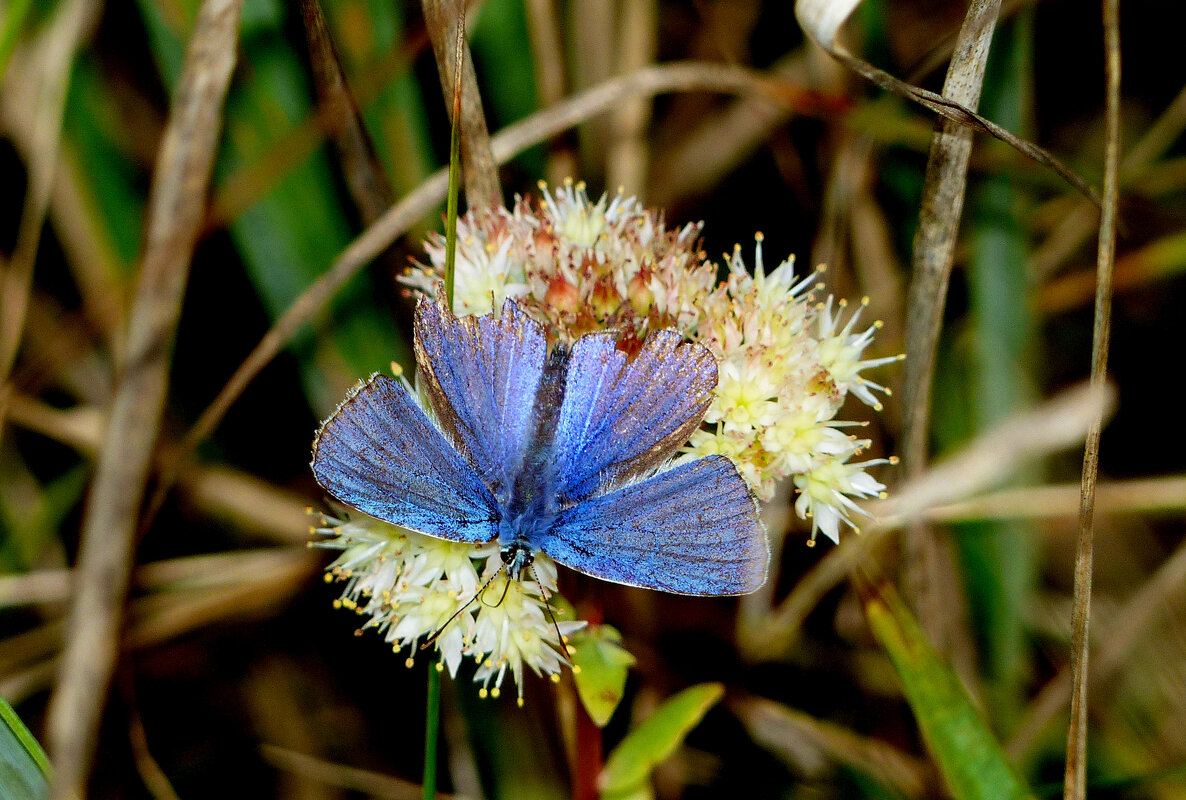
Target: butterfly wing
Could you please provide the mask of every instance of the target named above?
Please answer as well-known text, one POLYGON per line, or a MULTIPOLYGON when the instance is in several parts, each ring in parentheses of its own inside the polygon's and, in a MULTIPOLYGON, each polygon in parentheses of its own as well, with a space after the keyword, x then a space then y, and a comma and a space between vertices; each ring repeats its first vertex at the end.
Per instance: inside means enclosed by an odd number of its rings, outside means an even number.
POLYGON ((505 506, 521 469, 526 448, 535 435, 535 414, 536 398, 547 353, 546 337, 541 327, 508 299, 499 315, 456 318, 440 300, 423 299, 418 303, 415 326, 415 351, 420 380, 442 431, 478 472, 493 493, 505 506))
POLYGON ((606 494, 587 499, 559 513, 548 531, 535 543, 556 560, 576 570, 604 580, 687 595, 734 595, 754 591, 765 582, 769 552, 765 531, 758 515, 756 503, 733 463, 721 456, 711 456, 685 463, 606 494))
POLYGON ((312 468, 317 481, 338 499, 376 518, 434 536, 461 542, 486 542, 498 536, 498 519, 493 496, 473 468, 436 428, 399 381, 376 374, 368 382, 359 384, 322 426, 314 440, 312 468))
POLYGON ((673 454, 696 429, 708 407, 717 379, 716 363, 710 352, 698 345, 682 343, 682 337, 673 329, 650 333, 637 356, 628 363, 625 354, 616 348, 614 336, 604 333, 585 335, 574 344, 569 358, 564 393, 553 446, 556 487, 561 506, 577 502, 653 470, 673 454))

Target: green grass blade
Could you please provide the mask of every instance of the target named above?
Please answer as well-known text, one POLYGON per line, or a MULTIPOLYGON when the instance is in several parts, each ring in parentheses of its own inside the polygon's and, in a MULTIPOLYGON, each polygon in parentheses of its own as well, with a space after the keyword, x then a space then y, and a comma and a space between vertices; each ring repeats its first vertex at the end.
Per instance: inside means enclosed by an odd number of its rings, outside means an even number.
POLYGON ((908 701, 930 750, 955 800, 1018 800, 1032 796, 1006 759, 1003 749, 975 708, 959 680, 950 667, 935 650, 892 588, 887 585, 866 592, 864 607, 872 632, 888 654, 902 683, 908 701))
POLYGON ((41 800, 48 795, 48 779, 50 772, 50 764, 43 750, 12 708, 4 699, 0 697, 0 795, 7 800, 41 800))

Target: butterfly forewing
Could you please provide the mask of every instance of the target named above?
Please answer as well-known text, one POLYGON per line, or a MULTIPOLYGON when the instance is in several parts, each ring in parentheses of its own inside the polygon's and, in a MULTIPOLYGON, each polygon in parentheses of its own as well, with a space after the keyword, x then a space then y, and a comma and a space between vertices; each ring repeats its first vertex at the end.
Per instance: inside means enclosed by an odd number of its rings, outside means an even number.
POLYGON ((559 513, 553 525, 537 544, 554 559, 574 569, 605 580, 687 595, 730 595, 751 592, 764 584, 769 556, 766 535, 747 485, 729 460, 719 455, 688 462, 606 494, 585 500, 559 513))
POLYGON ((557 492, 563 506, 603 492, 659 466, 687 441, 707 410, 717 378, 716 361, 704 347, 684 343, 674 329, 650 333, 638 355, 629 363, 610 334, 593 334, 580 338, 573 347, 569 360, 564 395, 553 446, 557 492))
POLYGON ((314 442, 312 469, 318 482, 338 499, 374 517, 424 533, 456 541, 485 542, 498 536, 498 522, 494 499, 475 470, 441 434, 398 381, 376 374, 368 382, 359 385, 322 426, 314 442))
POLYGON ((500 315, 457 318, 439 301, 423 299, 418 303, 415 327, 415 350, 420 379, 443 432, 473 465, 499 501, 505 505, 523 465, 524 452, 535 433, 536 397, 547 353, 547 341, 542 329, 512 302, 507 300, 500 315))

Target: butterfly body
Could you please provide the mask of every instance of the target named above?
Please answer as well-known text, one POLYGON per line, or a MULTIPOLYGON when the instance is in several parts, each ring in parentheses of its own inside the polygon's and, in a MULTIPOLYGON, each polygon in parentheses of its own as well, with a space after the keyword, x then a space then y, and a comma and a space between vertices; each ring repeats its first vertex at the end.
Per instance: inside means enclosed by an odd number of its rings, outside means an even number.
POLYGON ((398 381, 378 375, 358 387, 323 425, 314 443, 313 470, 320 484, 343 501, 368 514, 426 534, 460 542, 498 542, 509 574, 517 578, 540 550, 570 567, 610 581, 686 594, 736 594, 754 590, 765 580, 768 547, 753 499, 733 464, 721 455, 664 466, 700 423, 716 382, 716 363, 705 349, 684 343, 676 331, 653 332, 629 363, 610 332, 585 335, 570 346, 547 347, 544 331, 510 300, 498 316, 456 318, 440 301, 420 300, 415 326, 418 379, 431 419, 398 381))

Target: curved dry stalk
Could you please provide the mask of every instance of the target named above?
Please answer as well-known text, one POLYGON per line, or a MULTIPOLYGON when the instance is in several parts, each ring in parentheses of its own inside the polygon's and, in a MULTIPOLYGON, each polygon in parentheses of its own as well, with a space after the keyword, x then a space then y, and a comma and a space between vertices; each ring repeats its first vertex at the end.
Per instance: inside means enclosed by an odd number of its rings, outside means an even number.
MULTIPOLYGON (((606 185, 624 187, 627 192, 644 198, 647 193, 646 179, 650 157, 647 132, 651 114, 649 98, 641 97, 622 104, 613 114, 609 127, 610 139, 605 157, 606 185)), ((633 0, 620 6, 617 20, 618 40, 616 72, 626 75, 656 60, 658 11, 656 0, 633 0)))
POLYGON ((348 84, 318 0, 301 0, 300 4, 306 33, 311 65, 319 103, 318 117, 333 119, 332 138, 342 166, 342 170, 348 189, 364 223, 370 225, 395 201, 370 135, 364 124, 359 106, 348 84))
MULTIPOLYGON (((926 107, 943 118, 967 128, 982 131, 1004 142, 1034 161, 1051 169, 1098 206, 1100 202, 1098 195, 1087 182, 1046 150, 1018 137, 947 94, 947 89, 940 95, 902 81, 854 56, 836 40, 837 32, 862 0, 797 0, 795 8, 796 17, 809 36, 831 55, 850 69, 885 90, 926 107)), ((981 7, 1000 6, 999 0, 975 0, 969 10, 969 19, 981 7)), ((966 31, 973 36, 981 34, 978 28, 969 29, 965 22, 960 35, 966 31)), ((978 24, 992 27, 983 16, 978 24)), ((961 47, 957 41, 957 56, 961 47)), ((993 11, 993 21, 998 15, 993 11)))
POLYGON ((744 655, 752 660, 779 657, 792 645, 803 622, 828 591, 845 578, 874 548, 881 544, 896 527, 910 523, 931 508, 971 496, 1004 479, 1021 464, 1080 443, 1094 420, 1110 411, 1116 393, 1107 386, 1081 386, 1068 390, 1030 411, 1018 415, 987 432, 902 487, 895 496, 877 507, 884 514, 858 536, 847 537, 798 582, 789 595, 763 620, 738 630, 738 641, 744 655))
MULTIPOLYGON (((325 561, 319 553, 293 549, 260 560, 240 581, 213 581, 208 585, 191 587, 180 586, 173 590, 139 598, 130 604, 128 629, 122 645, 128 650, 142 650, 208 625, 224 620, 265 615, 297 594, 322 567, 325 561)), ((4 658, 0 663, 0 695, 16 701, 51 684, 64 655, 60 657, 55 653, 64 638, 69 646, 70 638, 63 637, 61 621, 52 621, 20 636, 31 641, 20 660, 4 658)), ((18 636, 0 643, 7 649, 18 636)))
MULTIPOLYGON (((1186 543, 1182 543, 1158 568, 1142 587, 1114 613, 1115 627, 1096 637, 1097 641, 1091 662, 1089 701, 1097 698, 1097 687, 1106 684, 1128 660, 1133 648, 1154 619, 1159 608, 1167 607, 1171 599, 1186 587, 1186 543)), ((1071 695, 1071 670, 1068 664, 1045 685, 1027 709, 1006 747, 1006 751, 1013 760, 1020 761, 1030 756, 1043 731, 1064 710, 1071 695)))
MULTIPOLYGON (((196 463, 178 477, 183 501, 214 517, 226 520, 243 529, 281 543, 302 543, 307 541, 308 516, 306 510, 307 500, 296 494, 272 485, 252 475, 230 467, 196 463)), ((67 410, 58 409, 23 395, 13 395, 10 418, 14 423, 71 447, 92 458, 100 450, 104 437, 106 418, 99 408, 80 406, 67 410)))
MULTIPOLYGON (((370 796, 386 798, 393 800, 421 800, 421 786, 402 779, 359 768, 350 767, 270 744, 262 744, 260 748, 261 758, 275 767, 323 784, 344 789, 350 789, 370 796)), ((466 796, 437 792, 437 800, 466 800, 466 796)))
MULTIPOLYGON (((792 104, 774 104, 759 96, 743 96, 722 109, 709 111, 701 115, 693 128, 684 132, 672 146, 656 150, 648 186, 649 202, 666 209, 680 198, 707 191, 758 149, 792 114, 792 104)), ((808 59, 805 52, 800 50, 779 60, 770 69, 769 74, 775 79, 807 85, 808 59)))
MULTIPOLYGON (((562 100, 566 92, 567 74, 564 58, 564 48, 556 4, 551 0, 525 0, 528 33, 534 68, 534 74, 540 107, 548 107, 562 100)), ((550 183, 559 183, 577 173, 576 159, 572 149, 563 143, 554 143, 550 150, 545 176, 550 183)))
MULTIPOLYGON (((1076 540, 1072 619, 1071 669, 1072 679, 1071 712, 1064 779, 1064 799, 1083 800, 1086 790, 1087 701, 1089 658, 1089 630, 1092 583, 1093 523, 1100 440, 1104 420, 1101 415, 1094 420, 1087 436, 1082 469, 1082 492, 1078 535, 1076 540)), ((1107 361, 1110 339, 1110 311, 1115 248, 1120 152, 1120 83, 1121 75, 1119 13, 1119 0, 1103 0, 1106 86, 1106 142, 1103 205, 1098 238, 1097 285, 1093 333, 1091 380, 1092 386, 1103 386, 1107 376, 1107 361)))
MULTIPOLYGON (((1150 167, 1162 158, 1186 128, 1186 88, 1185 86, 1140 138, 1124 155, 1119 166, 1120 185, 1129 186, 1145 178, 1150 167)), ((1036 283, 1047 279, 1088 241, 1092 233, 1098 231, 1097 210, 1085 200, 1080 200, 1072 205, 1063 218, 1031 256, 1029 266, 1032 280, 1036 283)), ((1086 295, 1092 297, 1094 290, 1094 278, 1086 295)), ((1066 307, 1056 305, 1053 310, 1061 310, 1066 307)), ((1123 268, 1118 264, 1117 279, 1123 268)), ((1161 169, 1157 174, 1166 174, 1161 169)))
MULTIPOLYGON (((912 278, 908 292, 905 349, 908 354, 904 380, 903 458, 908 479, 922 473, 927 463, 931 396, 936 356, 963 204, 973 131, 945 118, 936 127, 929 152, 918 227, 913 245, 912 278)), ((919 617, 920 624, 941 652, 949 652, 949 641, 954 635, 953 603, 947 595, 949 566, 934 531, 921 523, 910 527, 902 540, 904 589, 919 617)), ((944 96, 974 109, 978 104, 1000 0, 976 0, 969 6, 944 83, 944 96)))
MULTIPOLYGON (((1080 484, 1064 484, 1011 488, 954 503, 933 507, 924 515, 928 521, 948 523, 991 520, 1073 517, 1078 514, 1081 496, 1080 484)), ((1137 514, 1186 511, 1186 476, 1177 475, 1098 484, 1096 500, 1097 510, 1111 514, 1137 514)), ((870 509, 887 525, 895 523, 877 513, 875 505, 870 509)))
POLYGON ((732 709, 758 743, 787 760, 802 763, 805 750, 817 751, 832 762, 850 766, 876 779, 879 783, 892 788, 899 797, 913 798, 934 795, 934 771, 926 761, 916 758, 884 742, 861 736, 844 727, 814 717, 770 700, 751 698, 730 704, 732 709))
POLYGON ((463 31, 465 0, 422 0, 424 17, 436 60, 446 107, 452 118, 457 84, 460 85, 461 147, 467 205, 472 209, 502 205, 502 195, 497 162, 492 152, 491 142, 470 50, 463 31), (457 67, 460 62, 460 77, 457 67))
MULTIPOLYGON (((134 571, 132 581, 137 588, 156 590, 209 588, 249 582, 259 575, 270 574, 308 559, 308 548, 291 546, 180 557, 143 564, 134 571)), ((0 575, 0 607, 14 607, 68 601, 76 572, 70 569, 46 569, 14 575, 0 575)))
POLYGON ((47 740, 55 770, 51 798, 84 797, 103 707, 118 654, 124 603, 132 564, 136 523, 166 395, 170 346, 178 320, 190 261, 201 223, 221 121, 221 111, 235 58, 241 0, 205 0, 200 8, 157 164, 149 200, 145 254, 130 318, 126 370, 116 390, 107 431, 84 516, 79 559, 79 578, 71 606, 60 678, 47 710, 47 740))
MULTIPOLYGON (((176 477, 181 465, 199 444, 215 430, 231 406, 256 376, 354 275, 442 201, 448 187, 448 171, 441 168, 359 235, 338 257, 328 270, 296 299, 268 331, 189 430, 169 463, 164 469, 144 518, 151 521, 176 477)), ((627 98, 679 91, 709 91, 766 96, 776 103, 783 101, 778 82, 753 71, 736 67, 690 62, 681 62, 649 68, 603 83, 505 128, 490 141, 496 163, 503 164, 523 151, 598 114, 607 112, 627 98)))
MULTIPOLYGON (((3 114, 5 127, 30 131, 30 136, 19 138, 27 144, 28 183, 13 254, 0 279, 0 386, 6 383, 18 352, 31 290, 33 270, 55 180, 66 99, 74 56, 86 32, 98 20, 99 4, 87 0, 71 0, 58 8, 30 57, 9 73, 8 88, 3 94, 3 114), (13 82, 25 84, 21 92, 10 87, 13 82)), ((5 405, 0 400, 0 419, 5 405)))

